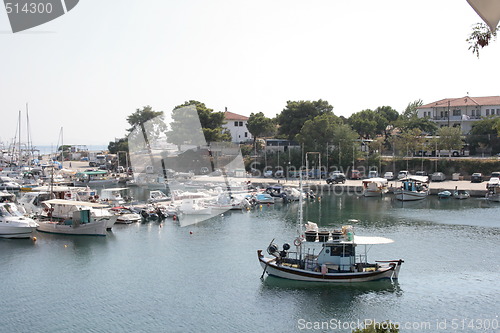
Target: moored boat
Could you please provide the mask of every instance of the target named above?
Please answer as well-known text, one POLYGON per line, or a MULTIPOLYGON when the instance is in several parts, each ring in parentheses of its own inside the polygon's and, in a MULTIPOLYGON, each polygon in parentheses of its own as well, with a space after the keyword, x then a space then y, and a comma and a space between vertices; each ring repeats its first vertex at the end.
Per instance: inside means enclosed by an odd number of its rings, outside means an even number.
POLYGON ((428 176, 412 176, 401 179, 402 185, 400 187, 394 190, 395 198, 401 201, 410 201, 421 200, 425 198, 429 195, 428 180, 428 176))
POLYGON ((7 193, 0 193, 0 238, 29 238, 36 229, 38 225, 33 219, 27 217, 23 215, 22 207, 19 207, 15 202, 15 196, 7 193))
POLYGON ((363 196, 368 197, 374 197, 381 196, 387 193, 388 191, 388 180, 384 178, 370 178, 362 181, 363 189, 363 196))

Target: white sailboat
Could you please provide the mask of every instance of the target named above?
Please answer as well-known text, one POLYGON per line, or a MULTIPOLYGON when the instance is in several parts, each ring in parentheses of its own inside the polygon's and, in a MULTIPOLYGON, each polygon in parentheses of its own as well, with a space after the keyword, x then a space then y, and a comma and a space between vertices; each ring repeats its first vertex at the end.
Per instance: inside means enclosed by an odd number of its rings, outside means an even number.
POLYGON ((0 192, 0 238, 29 238, 36 229, 38 225, 33 219, 24 216, 22 209, 15 202, 15 196, 11 194, 0 192))

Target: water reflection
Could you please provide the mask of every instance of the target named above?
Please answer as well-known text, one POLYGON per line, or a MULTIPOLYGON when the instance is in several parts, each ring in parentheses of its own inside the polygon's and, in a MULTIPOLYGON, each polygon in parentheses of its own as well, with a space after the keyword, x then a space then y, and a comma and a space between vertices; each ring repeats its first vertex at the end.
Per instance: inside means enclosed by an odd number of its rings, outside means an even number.
POLYGON ((374 309, 372 307, 381 302, 391 302, 396 297, 403 296, 403 292, 398 282, 389 280, 390 279, 364 283, 348 284, 305 282, 296 281, 268 276, 262 282, 259 295, 266 304, 274 304, 278 307, 292 307, 295 313, 294 318, 307 318, 311 320, 323 320, 326 318, 345 318, 349 316, 353 313, 368 312, 374 309))

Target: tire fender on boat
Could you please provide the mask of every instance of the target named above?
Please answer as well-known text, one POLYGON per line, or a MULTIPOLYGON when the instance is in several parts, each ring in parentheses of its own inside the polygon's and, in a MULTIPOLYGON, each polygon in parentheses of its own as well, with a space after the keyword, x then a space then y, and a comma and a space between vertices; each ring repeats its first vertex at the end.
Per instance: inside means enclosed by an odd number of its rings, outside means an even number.
POLYGON ((294 245, 297 247, 301 245, 302 241, 298 236, 294 241, 294 245))

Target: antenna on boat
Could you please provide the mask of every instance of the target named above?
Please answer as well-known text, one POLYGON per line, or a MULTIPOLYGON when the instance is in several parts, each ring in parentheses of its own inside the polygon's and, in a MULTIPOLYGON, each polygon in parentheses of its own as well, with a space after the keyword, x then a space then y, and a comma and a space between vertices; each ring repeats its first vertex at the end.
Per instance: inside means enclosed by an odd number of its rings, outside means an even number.
POLYGON ((299 193, 300 191, 299 198, 299 206, 297 224, 298 222, 297 231, 300 237, 302 237, 303 233, 303 195, 302 176, 302 172, 299 172, 299 193))

